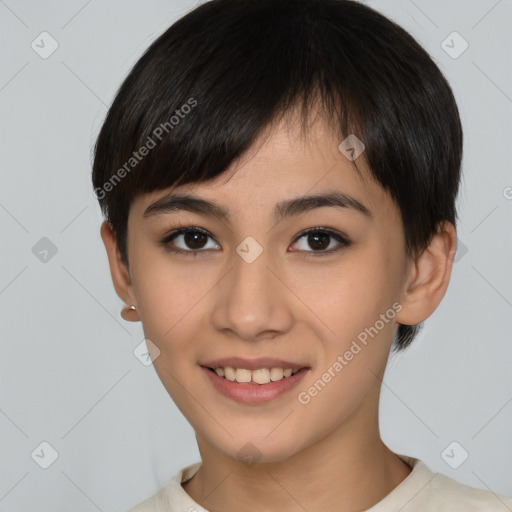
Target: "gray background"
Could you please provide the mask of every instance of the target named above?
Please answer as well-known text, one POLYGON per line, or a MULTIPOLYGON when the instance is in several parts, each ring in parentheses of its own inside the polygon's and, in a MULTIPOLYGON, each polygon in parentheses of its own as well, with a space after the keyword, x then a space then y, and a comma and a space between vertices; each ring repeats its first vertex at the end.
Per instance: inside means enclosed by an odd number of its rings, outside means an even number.
MULTIPOLYGON (((144 366, 132 353, 143 339, 141 325, 124 322, 118 314, 123 305, 113 291, 106 255, 99 234, 101 216, 90 182, 91 148, 114 94, 132 65, 154 39, 197 2, 187 1, 44 1, 0 0, 1 237, 0 294, 1 343, 0 372, 0 511, 124 511, 153 493, 181 467, 199 460, 193 431, 172 403, 151 366, 144 366), (58 43, 58 49, 45 60, 30 47, 33 40, 48 52, 52 44, 45 31, 58 43), (47 441, 59 456, 46 470, 39 466, 52 462, 52 449, 40 443, 47 441)), ((383 439, 392 450, 421 458, 431 468, 467 484, 512 496, 512 387, 511 383, 512 279, 512 221, 511 125, 512 121, 512 4, 511 0, 435 1, 390 0, 367 2, 405 27, 424 45, 450 81, 458 101, 465 130, 464 179, 459 200, 461 246, 446 297, 410 350, 390 359, 382 390, 381 425, 383 439), (456 58, 449 56, 462 50, 462 40, 453 37, 442 43, 455 30, 470 44, 467 50, 456 58)))

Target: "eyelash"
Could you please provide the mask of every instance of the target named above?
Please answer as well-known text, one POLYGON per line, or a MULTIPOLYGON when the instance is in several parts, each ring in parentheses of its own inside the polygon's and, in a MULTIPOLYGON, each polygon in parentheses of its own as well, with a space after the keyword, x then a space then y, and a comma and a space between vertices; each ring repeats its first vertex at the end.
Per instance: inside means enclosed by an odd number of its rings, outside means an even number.
MULTIPOLYGON (((312 233, 318 233, 325 234, 335 239, 341 245, 334 249, 319 251, 297 251, 305 253, 304 258, 315 257, 323 257, 338 252, 351 245, 352 242, 347 238, 331 228, 323 227, 310 228, 298 234, 292 243, 294 244, 302 238, 312 233)), ((178 236, 185 233, 199 233, 207 236, 213 238, 208 232, 200 228, 193 226, 178 228, 165 236, 160 242, 167 250, 176 254, 181 254, 188 256, 197 257, 201 253, 207 253, 209 250, 200 249, 196 250, 185 250, 170 247, 170 242, 178 236)))

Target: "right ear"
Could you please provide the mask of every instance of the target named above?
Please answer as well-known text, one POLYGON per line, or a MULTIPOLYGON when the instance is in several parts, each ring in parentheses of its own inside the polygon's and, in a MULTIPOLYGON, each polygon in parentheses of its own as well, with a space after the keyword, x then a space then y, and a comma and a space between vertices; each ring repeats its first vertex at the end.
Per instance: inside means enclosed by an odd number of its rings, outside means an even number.
MULTIPOLYGON (((100 233, 107 253, 112 280, 114 288, 117 294, 128 306, 132 305, 137 306, 130 274, 128 268, 122 260, 120 251, 117 242, 114 230, 112 226, 108 221, 104 221, 101 226, 100 233)), ((139 321, 140 319, 136 310, 124 308, 122 315, 125 320, 132 321, 139 321)))

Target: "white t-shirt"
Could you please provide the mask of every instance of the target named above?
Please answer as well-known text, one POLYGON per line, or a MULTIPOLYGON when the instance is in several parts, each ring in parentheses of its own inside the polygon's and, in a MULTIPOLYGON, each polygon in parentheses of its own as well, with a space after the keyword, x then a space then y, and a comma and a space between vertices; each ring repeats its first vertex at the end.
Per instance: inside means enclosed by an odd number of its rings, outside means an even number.
MULTIPOLYGON (((465 485, 442 474, 432 472, 421 460, 404 455, 396 454, 411 467, 412 471, 401 483, 379 502, 365 512, 441 512, 512 512, 512 499, 488 490, 482 490, 465 485)), ((192 478, 202 465, 198 462, 182 469, 171 479, 153 496, 127 512, 209 512, 198 504, 186 493, 181 484, 192 478)))

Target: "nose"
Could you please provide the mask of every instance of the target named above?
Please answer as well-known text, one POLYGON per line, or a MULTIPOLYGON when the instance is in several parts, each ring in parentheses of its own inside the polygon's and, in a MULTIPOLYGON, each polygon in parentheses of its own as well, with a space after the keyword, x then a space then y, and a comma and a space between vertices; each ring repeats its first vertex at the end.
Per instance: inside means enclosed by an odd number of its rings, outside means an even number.
POLYGON ((211 318, 213 326, 218 330, 237 338, 247 341, 256 341, 260 339, 273 338, 290 330, 293 320, 293 316, 290 307, 291 293, 284 283, 286 279, 271 260, 269 251, 264 250, 253 262, 249 258, 245 259, 236 252, 231 259, 232 265, 228 273, 217 285, 214 298, 215 304, 211 318))

